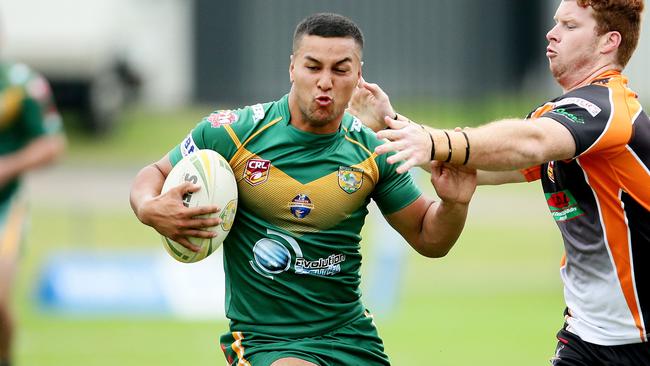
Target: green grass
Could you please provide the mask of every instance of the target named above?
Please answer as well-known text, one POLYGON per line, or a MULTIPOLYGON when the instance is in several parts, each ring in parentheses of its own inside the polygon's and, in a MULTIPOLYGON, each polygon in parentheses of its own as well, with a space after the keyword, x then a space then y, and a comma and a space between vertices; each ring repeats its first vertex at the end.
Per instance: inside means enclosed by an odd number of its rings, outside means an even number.
MULTIPOLYGON (((477 193, 466 228, 460 240, 447 257, 440 259, 427 259, 410 250, 405 263, 398 305, 392 314, 376 314, 375 319, 393 365, 500 365, 546 364, 554 349, 554 335, 562 323, 563 302, 558 270, 562 250, 560 237, 544 206, 539 187, 532 185, 518 185, 510 187, 481 187, 477 193)), ((63 249, 150 249, 163 250, 156 234, 136 220, 123 196, 123 203, 105 208, 101 206, 57 206, 32 201, 32 226, 22 264, 16 296, 20 327, 17 349, 17 364, 21 366, 196 365, 216 365, 224 363, 217 337, 226 330, 226 321, 190 321, 161 317, 68 317, 39 311, 33 302, 34 286, 40 267, 49 255, 63 249)), ((198 108, 194 110, 164 113, 153 113, 140 110, 129 111, 126 122, 108 138, 93 140, 73 133, 70 138, 70 154, 62 164, 93 164, 132 167, 156 159, 182 138, 207 109, 198 108)), ((375 253, 372 241, 364 242, 364 281, 369 280, 366 267, 375 253)), ((428 115, 426 107, 401 108, 417 115, 428 115)), ((373 228, 367 226, 363 235, 370 238, 373 228)))

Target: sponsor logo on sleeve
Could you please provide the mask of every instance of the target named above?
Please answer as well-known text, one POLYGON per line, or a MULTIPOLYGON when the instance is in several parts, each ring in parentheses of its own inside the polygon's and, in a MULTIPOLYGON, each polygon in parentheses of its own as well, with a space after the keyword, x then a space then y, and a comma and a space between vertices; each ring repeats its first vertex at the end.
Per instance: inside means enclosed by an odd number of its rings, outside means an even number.
POLYGON ((584 119, 581 117, 571 113, 567 111, 563 108, 558 108, 553 110, 549 113, 552 113, 563 116, 570 120, 570 121, 575 123, 584 124, 584 119))
POLYGON ((208 122, 210 122, 212 128, 218 128, 224 125, 230 125, 234 123, 238 120, 238 115, 234 112, 230 110, 222 110, 212 113, 206 118, 208 122))
POLYGON ((246 166, 244 170, 243 177, 244 179, 249 185, 254 186, 261 184, 267 181, 269 176, 271 165, 270 160, 259 159, 255 158, 256 159, 250 159, 246 162, 246 166))
POLYGON ((193 153, 198 150, 198 148, 193 140, 192 136, 192 132, 190 132, 186 138, 185 138, 181 144, 181 150, 182 156, 187 156, 193 153))
POLYGON ((363 183, 363 169, 357 168, 340 166, 338 172, 338 184, 341 189, 346 193, 351 194, 355 192, 360 189, 363 183))
POLYGON ((601 112, 601 108, 591 102, 581 98, 573 97, 569 97, 571 98, 566 98, 556 102, 554 102, 555 107, 559 107, 567 105, 572 105, 570 104, 576 105, 586 110, 593 118, 601 112))
POLYGON ((562 190, 562 191, 551 193, 545 193, 547 204, 555 221, 567 221, 575 218, 584 215, 584 211, 579 207, 576 200, 568 190, 562 190))
POLYGON ((258 122, 264 119, 265 115, 265 113, 264 108, 262 104, 257 104, 252 106, 253 116, 254 122, 258 122))
POLYGON ((350 131, 355 132, 360 132, 363 124, 362 123, 359 119, 355 117, 353 120, 350 130, 350 131))

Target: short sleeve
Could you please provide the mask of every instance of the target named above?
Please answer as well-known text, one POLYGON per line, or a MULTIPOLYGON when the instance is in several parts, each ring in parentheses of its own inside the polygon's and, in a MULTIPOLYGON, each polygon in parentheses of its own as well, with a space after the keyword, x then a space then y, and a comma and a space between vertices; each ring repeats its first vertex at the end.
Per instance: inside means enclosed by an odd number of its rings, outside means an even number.
POLYGON ((386 158, 388 154, 378 156, 377 161, 380 174, 380 178, 372 197, 376 202, 379 208, 384 215, 388 215, 396 212, 408 206, 421 196, 421 192, 415 183, 410 172, 399 174, 395 171, 397 166, 386 162, 386 158))
POLYGON ((200 149, 210 149, 216 151, 228 161, 233 157, 241 143, 242 136, 245 136, 245 131, 250 130, 251 124, 251 107, 237 110, 221 110, 213 112, 197 124, 182 141, 169 152, 170 162, 174 165, 184 157, 200 149))
POLYGON ((609 88, 595 85, 591 85, 567 94, 553 103, 555 107, 542 115, 558 122, 568 129, 574 138, 576 145, 576 151, 575 156, 579 156, 587 152, 591 153, 609 150, 621 150, 629 140, 631 131, 629 118, 627 123, 623 120, 618 121, 610 97, 609 88))

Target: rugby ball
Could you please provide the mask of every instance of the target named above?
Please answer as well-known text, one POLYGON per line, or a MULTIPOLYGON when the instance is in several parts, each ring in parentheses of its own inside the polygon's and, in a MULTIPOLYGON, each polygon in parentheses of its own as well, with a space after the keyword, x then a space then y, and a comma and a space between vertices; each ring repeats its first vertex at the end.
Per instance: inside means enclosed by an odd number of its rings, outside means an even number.
POLYGON ((161 236, 165 249, 172 257, 181 262, 192 263, 204 259, 220 247, 230 231, 236 214, 238 194, 236 181, 232 170, 227 161, 219 154, 213 150, 203 149, 186 156, 173 167, 165 181, 161 193, 165 193, 174 187, 188 181, 200 186, 200 190, 183 195, 183 205, 190 208, 201 206, 214 205, 218 206, 221 210, 206 217, 218 217, 222 219, 222 224, 208 229, 219 234, 211 239, 192 237, 188 238, 191 243, 201 248, 199 252, 193 252, 180 244, 164 236, 161 236))

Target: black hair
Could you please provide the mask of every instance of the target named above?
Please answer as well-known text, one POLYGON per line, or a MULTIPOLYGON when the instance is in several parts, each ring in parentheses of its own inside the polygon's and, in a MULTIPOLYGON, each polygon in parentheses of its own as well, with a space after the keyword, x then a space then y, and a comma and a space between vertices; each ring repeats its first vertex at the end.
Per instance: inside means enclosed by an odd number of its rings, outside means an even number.
POLYGON ((295 52, 302 37, 306 35, 312 35, 329 38, 332 37, 353 38, 361 50, 363 47, 363 35, 359 27, 353 21, 346 17, 338 14, 330 13, 316 13, 302 20, 297 26, 294 33, 293 42, 293 51, 295 52))

